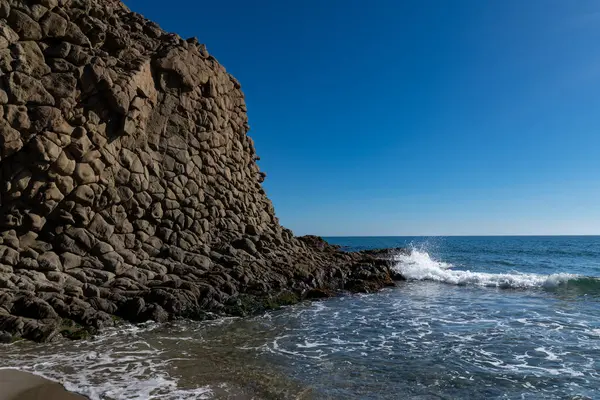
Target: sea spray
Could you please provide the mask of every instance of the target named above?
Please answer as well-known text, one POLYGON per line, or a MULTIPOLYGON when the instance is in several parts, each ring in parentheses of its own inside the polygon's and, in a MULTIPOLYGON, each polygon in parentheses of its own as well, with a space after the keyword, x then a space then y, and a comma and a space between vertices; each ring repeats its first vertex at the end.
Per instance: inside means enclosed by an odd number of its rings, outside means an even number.
POLYGON ((473 285, 489 287, 512 288, 555 287, 584 277, 568 273, 559 273, 547 275, 514 272, 510 273, 497 273, 477 272, 455 269, 453 264, 435 260, 423 249, 412 248, 408 254, 399 254, 395 257, 397 262, 394 268, 408 280, 426 280, 458 285, 473 285))

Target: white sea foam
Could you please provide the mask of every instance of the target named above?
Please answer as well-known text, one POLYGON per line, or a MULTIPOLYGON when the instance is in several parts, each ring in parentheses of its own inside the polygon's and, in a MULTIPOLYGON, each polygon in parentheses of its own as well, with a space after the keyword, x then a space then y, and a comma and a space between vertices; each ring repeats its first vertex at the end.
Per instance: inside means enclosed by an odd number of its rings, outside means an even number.
MULTIPOLYGON (((56 355, 54 360, 38 363, 32 366, 25 366, 15 365, 11 367, 35 374, 62 384, 67 390, 85 395, 92 400, 117 399, 131 399, 136 400, 159 399, 181 400, 196 399, 209 399, 213 397, 213 390, 207 386, 191 389, 182 390, 177 388, 177 381, 169 377, 161 370, 164 365, 159 365, 121 369, 107 367, 99 370, 82 365, 77 365, 77 374, 67 374, 55 371, 56 367, 62 363, 68 362, 73 365, 77 364, 76 360, 64 355, 56 355), (118 373, 122 378, 116 378, 118 373)), ((101 367, 102 363, 96 365, 101 367)))
POLYGON ((51 345, 42 345, 33 353, 29 347, 26 353, 21 353, 15 345, 6 346, 4 355, 0 359, 4 367, 20 369, 60 383, 68 390, 79 393, 93 400, 122 399, 144 400, 155 399, 175 400, 208 399, 213 398, 213 390, 209 385, 186 389, 179 388, 178 380, 167 372, 171 360, 162 357, 164 350, 152 347, 138 335, 156 328, 158 324, 144 324, 136 326, 128 326, 118 329, 109 329, 103 335, 89 341, 73 342, 64 341, 51 345), (118 333, 123 339, 115 343, 114 338, 118 333))
POLYGON ((454 269, 452 264, 435 260, 424 250, 412 249, 411 253, 397 255, 395 269, 408 280, 426 280, 458 285, 470 285, 491 287, 512 288, 554 287, 580 277, 574 274, 562 273, 548 275, 516 273, 501 273, 497 274, 454 269))

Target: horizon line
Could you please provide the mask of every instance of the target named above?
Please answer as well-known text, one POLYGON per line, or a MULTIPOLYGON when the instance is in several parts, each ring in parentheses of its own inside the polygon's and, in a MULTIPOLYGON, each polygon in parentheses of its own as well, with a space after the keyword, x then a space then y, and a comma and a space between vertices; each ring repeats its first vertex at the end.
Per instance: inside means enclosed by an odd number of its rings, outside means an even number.
MULTIPOLYGON (((382 238, 405 237, 600 237, 600 234, 489 234, 487 235, 316 235, 314 236, 326 237, 349 238, 382 238)), ((308 236, 306 235, 298 235, 301 236, 308 236)))

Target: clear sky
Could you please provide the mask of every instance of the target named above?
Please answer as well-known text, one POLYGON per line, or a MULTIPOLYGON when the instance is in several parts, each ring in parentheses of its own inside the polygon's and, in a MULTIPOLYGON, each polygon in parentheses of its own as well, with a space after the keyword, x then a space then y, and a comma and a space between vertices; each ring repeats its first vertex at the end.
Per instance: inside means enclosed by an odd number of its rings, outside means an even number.
POLYGON ((600 234, 600 2, 593 0, 453 0, 305 0, 299 1, 269 0, 171 1, 125 0, 129 7, 186 38, 196 36, 241 83, 247 100, 251 130, 267 179, 264 185, 282 223, 297 234, 350 235, 600 234))

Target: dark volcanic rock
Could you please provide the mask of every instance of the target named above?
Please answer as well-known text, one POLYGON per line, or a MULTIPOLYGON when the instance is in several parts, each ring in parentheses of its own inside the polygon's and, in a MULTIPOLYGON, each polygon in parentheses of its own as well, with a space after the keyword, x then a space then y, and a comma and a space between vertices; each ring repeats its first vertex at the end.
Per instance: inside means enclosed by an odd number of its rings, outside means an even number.
POLYGON ((0 344, 4 344, 11 343, 13 339, 11 334, 7 333, 9 332, 0 331, 0 344))
POLYGON ((211 313, 241 315, 311 298, 327 297, 340 290, 371 291, 392 284, 395 276, 388 266, 389 253, 345 253, 316 236, 295 238, 292 232, 280 226, 272 205, 261 186, 266 175, 259 170, 253 142, 248 135, 246 107, 239 83, 195 40, 186 40, 163 31, 116 0, 0 0, 0 297, 0 330, 3 338, 23 337, 34 340, 49 340, 61 333, 69 337, 82 337, 113 322, 115 315, 136 322, 151 319, 163 322, 174 317, 205 318, 211 313))

